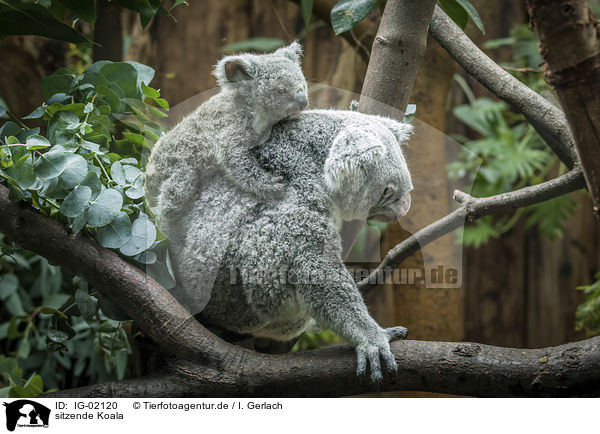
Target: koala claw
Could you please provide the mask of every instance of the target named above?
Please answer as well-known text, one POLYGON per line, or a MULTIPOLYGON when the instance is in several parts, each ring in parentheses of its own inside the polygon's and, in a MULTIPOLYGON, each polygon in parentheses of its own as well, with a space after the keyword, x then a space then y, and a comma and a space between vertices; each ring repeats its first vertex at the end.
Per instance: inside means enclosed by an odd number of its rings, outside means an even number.
POLYGON ((367 371, 367 360, 370 367, 370 380, 374 383, 380 383, 383 379, 383 374, 381 364, 381 359, 383 360, 383 364, 387 372, 393 373, 397 373, 397 364, 387 342, 383 345, 378 346, 370 344, 361 345, 356 348, 357 358, 357 375, 361 376, 365 376, 367 371))
POLYGON ((404 327, 400 326, 395 326, 397 327, 391 327, 384 330, 385 333, 388 338, 388 341, 390 341, 398 339, 404 339, 406 338, 408 334, 408 330, 404 327))

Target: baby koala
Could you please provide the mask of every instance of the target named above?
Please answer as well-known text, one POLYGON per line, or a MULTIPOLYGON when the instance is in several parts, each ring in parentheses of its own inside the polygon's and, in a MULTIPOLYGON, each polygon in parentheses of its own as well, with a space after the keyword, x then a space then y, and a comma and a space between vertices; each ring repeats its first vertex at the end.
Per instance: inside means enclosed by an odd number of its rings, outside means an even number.
POLYGON ((242 54, 225 57, 218 62, 214 73, 221 91, 204 103, 158 140, 151 153, 146 169, 146 195, 149 204, 159 218, 159 227, 169 236, 169 227, 182 217, 191 208, 194 197, 207 180, 215 176, 224 176, 240 190, 254 195, 262 200, 274 199, 282 195, 286 185, 283 177, 273 175, 260 166, 251 150, 265 141, 269 136, 273 125, 284 118, 298 113, 308 106, 307 85, 301 69, 302 46, 295 42, 266 55, 242 54))

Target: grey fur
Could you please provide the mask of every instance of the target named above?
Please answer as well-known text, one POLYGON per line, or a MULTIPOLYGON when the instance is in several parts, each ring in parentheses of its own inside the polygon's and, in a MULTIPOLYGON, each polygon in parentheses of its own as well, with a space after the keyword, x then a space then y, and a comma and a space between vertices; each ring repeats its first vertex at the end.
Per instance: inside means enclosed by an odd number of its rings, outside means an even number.
POLYGON ((289 180, 289 185, 282 200, 265 203, 254 195, 246 193, 227 178, 215 178, 204 184, 197 200, 185 214, 180 224, 170 229, 181 243, 171 246, 179 282, 174 294, 193 314, 201 311, 199 318, 203 323, 233 332, 284 341, 297 337, 310 326, 313 320, 333 330, 356 347, 359 374, 365 374, 368 360, 372 380, 378 381, 382 378, 381 359, 387 371, 395 371, 396 363, 389 347, 389 340, 407 336, 405 328, 383 329, 371 318, 355 283, 345 267, 341 255, 341 240, 338 232, 342 221, 377 214, 397 218, 408 210, 398 205, 412 188, 411 178, 399 144, 407 140, 412 126, 391 120, 350 111, 310 110, 276 124, 268 140, 246 158, 257 157, 268 170, 289 180), (381 199, 384 190, 389 193, 387 199, 381 199))
POLYGON ((268 55, 242 54, 223 58, 217 65, 214 73, 221 90, 159 139, 152 151, 146 169, 146 188, 148 203, 160 218, 159 225, 170 238, 169 227, 175 225, 181 215, 181 211, 194 199, 194 193, 209 179, 218 174, 225 177, 239 189, 256 195, 262 199, 271 199, 283 193, 286 185, 281 177, 274 176, 261 168, 256 160, 251 157, 250 150, 257 146, 269 136, 272 126, 281 119, 299 112, 307 106, 307 84, 300 67, 301 45, 295 42, 268 55))

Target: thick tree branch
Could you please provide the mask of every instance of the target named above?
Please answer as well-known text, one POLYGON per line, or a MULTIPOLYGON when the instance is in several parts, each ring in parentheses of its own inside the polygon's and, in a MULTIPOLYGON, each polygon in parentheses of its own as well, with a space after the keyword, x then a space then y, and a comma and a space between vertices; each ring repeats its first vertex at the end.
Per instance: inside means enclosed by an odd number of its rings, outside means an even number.
POLYGON ((362 293, 366 294, 380 283, 409 256, 426 245, 446 234, 464 225, 466 220, 473 221, 484 216, 511 210, 551 199, 585 187, 585 183, 581 169, 577 168, 555 179, 533 186, 527 187, 511 192, 485 198, 475 198, 461 191, 454 191, 454 198, 462 205, 451 213, 420 230, 391 249, 377 268, 366 278, 359 282, 358 286, 362 293))
POLYGON ((596 216, 600 219, 600 24, 585 0, 528 0, 527 3, 533 28, 540 41, 540 52, 546 62, 546 78, 555 88, 574 136, 574 141, 592 199, 596 216))
POLYGON ((51 396, 74 397, 173 397, 180 396, 209 397, 328 397, 358 394, 376 391, 407 390, 494 397, 555 396, 600 396, 600 337, 544 349, 519 349, 495 347, 481 344, 421 341, 401 341, 390 344, 400 368, 397 377, 386 377, 381 384, 373 384, 357 377, 354 353, 347 346, 279 356, 266 355, 239 360, 240 364, 229 366, 244 374, 237 378, 187 362, 178 362, 170 366, 170 373, 153 378, 142 378, 91 386, 59 392, 51 396))
POLYGON ((564 113, 560 109, 525 85, 498 65, 473 43, 467 35, 449 18, 442 9, 436 6, 430 25, 429 32, 467 72, 500 99, 505 101, 523 114, 528 121, 536 130, 566 166, 572 168, 577 160, 572 139, 564 113))
POLYGON ((359 110, 364 113, 383 115, 398 118, 401 113, 399 121, 403 118, 404 112, 416 78, 418 66, 425 51, 427 39, 427 29, 437 0, 387 0, 377 33, 374 40, 368 67, 362 89, 359 105, 359 110))
POLYGON ((47 258, 52 263, 58 265, 88 281, 93 287, 119 304, 135 321, 148 334, 160 345, 165 353, 193 359, 198 359, 213 363, 220 363, 226 356, 232 346, 216 338, 191 316, 161 285, 137 268, 121 259, 117 254, 101 247, 95 242, 83 236, 76 236, 65 226, 40 214, 24 203, 16 203, 9 200, 7 187, 0 185, 0 232, 27 249, 47 258))

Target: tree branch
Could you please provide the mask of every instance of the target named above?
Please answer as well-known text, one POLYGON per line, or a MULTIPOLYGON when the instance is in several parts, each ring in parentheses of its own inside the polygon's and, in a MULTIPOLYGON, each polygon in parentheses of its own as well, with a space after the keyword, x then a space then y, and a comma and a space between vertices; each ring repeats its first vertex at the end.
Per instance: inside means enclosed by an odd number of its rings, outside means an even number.
POLYGON ((460 28, 449 18, 441 8, 436 7, 430 25, 429 32, 467 72, 500 99, 507 102, 524 115, 527 120, 536 130, 565 165, 571 169, 578 160, 573 145, 573 139, 570 133, 565 115, 560 109, 512 76, 480 50, 460 28))
POLYGON ((596 217, 600 219, 600 24, 585 0, 528 0, 527 5, 533 28, 540 41, 540 52, 545 61, 546 78, 556 91, 574 136, 575 144, 593 202, 596 217))
POLYGON ((16 203, 9 200, 7 187, 0 185, 0 231, 15 242, 88 281, 93 287, 119 304, 151 338, 160 345, 165 353, 193 359, 206 360, 215 363, 220 363, 233 346, 215 337, 191 316, 173 297, 169 292, 142 271, 121 259, 116 253, 103 248, 92 240, 80 235, 76 236, 65 226, 37 212, 23 202, 16 203))
POLYGON ((364 113, 383 115, 398 118, 400 113, 400 121, 404 116, 404 112, 416 78, 418 66, 425 51, 427 40, 427 29, 437 0, 387 0, 372 48, 368 67, 361 92, 359 110, 364 113))
POLYGON ((527 187, 511 192, 485 198, 475 198, 458 190, 454 192, 454 199, 462 205, 451 213, 420 230, 391 249, 381 263, 372 271, 370 275, 357 284, 363 295, 382 282, 400 265, 402 261, 412 254, 438 238, 464 225, 466 220, 473 221, 481 217, 506 211, 545 201, 585 187, 585 183, 581 169, 577 168, 555 179, 536 185, 527 187))
POLYGON ((554 396, 600 396, 600 336, 591 339, 550 348, 534 349, 515 349, 468 343, 417 341, 400 341, 391 343, 391 347, 399 366, 398 376, 387 376, 381 384, 374 384, 357 377, 355 356, 348 346, 276 356, 265 355, 243 360, 235 367, 242 375, 235 377, 187 362, 177 362, 170 366, 170 373, 156 377, 142 378, 96 385, 54 393, 51 397, 174 397, 183 396, 206 397, 328 397, 353 395, 377 391, 406 390, 493 397, 554 396))

